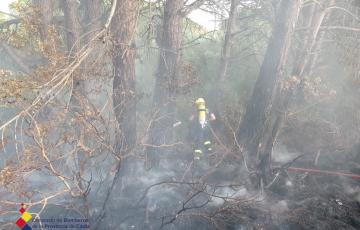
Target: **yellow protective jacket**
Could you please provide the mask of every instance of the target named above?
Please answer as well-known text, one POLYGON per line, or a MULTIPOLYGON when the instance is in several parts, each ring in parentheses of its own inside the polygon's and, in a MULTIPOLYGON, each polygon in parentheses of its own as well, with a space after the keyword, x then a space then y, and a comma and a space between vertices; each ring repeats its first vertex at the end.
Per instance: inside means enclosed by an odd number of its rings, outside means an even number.
POLYGON ((198 120, 201 125, 205 125, 206 121, 207 110, 205 106, 206 105, 200 105, 198 108, 198 120))

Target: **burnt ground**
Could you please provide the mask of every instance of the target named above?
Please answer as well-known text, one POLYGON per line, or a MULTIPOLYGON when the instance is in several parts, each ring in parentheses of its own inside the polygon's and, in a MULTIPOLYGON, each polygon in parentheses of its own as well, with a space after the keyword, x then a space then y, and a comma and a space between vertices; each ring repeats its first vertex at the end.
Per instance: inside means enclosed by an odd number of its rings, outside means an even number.
MULTIPOLYGON (((240 230, 253 229, 271 230, 334 229, 360 229, 360 185, 359 180, 336 176, 306 173, 296 173, 283 170, 271 186, 262 190, 250 190, 249 182, 245 171, 236 167, 233 160, 227 158, 217 170, 207 174, 213 167, 198 161, 187 177, 182 177, 184 184, 162 184, 154 187, 148 193, 145 200, 140 206, 134 207, 135 213, 144 213, 144 209, 149 212, 131 223, 143 222, 142 225, 135 224, 126 226, 133 226, 137 229, 218 229, 240 230), (187 184, 191 181, 195 184, 187 184), (188 198, 193 195, 192 199, 188 198)), ((168 167, 158 170, 172 175, 158 181, 180 181, 178 175, 183 175, 185 168, 181 170, 180 163, 176 166, 163 162, 168 167)), ((330 161, 324 157, 317 167, 330 170, 335 161, 330 161)), ((306 157, 295 162, 292 166, 303 167, 310 165, 306 157)), ((339 168, 349 164, 340 158, 336 160, 339 168)), ((156 174, 156 170, 149 172, 150 179, 152 173, 156 174)), ((185 163, 191 159, 183 159, 185 163)), ((143 186, 140 194, 144 193, 143 186)))
MULTIPOLYGON (((243 230, 298 230, 317 229, 321 230, 354 229, 360 229, 360 181, 345 177, 306 173, 298 173, 282 170, 272 185, 262 190, 250 188, 247 171, 243 168, 239 168, 239 163, 230 157, 226 158, 218 167, 204 159, 194 162, 190 154, 171 153, 166 156, 162 156, 158 167, 150 170, 145 170, 142 161, 134 160, 123 178, 119 179, 105 208, 105 215, 100 222, 98 217, 101 211, 105 186, 99 185, 99 191, 93 190, 90 194, 93 207, 97 207, 93 212, 91 222, 93 226, 99 222, 98 230, 116 229, 172 229, 186 230, 191 229, 201 230, 214 229, 243 230)), ((349 153, 348 157, 331 157, 321 156, 316 167, 321 169, 339 171, 344 168, 349 172, 356 173, 358 169, 355 159, 349 153), (349 165, 349 160, 354 163, 349 165)), ((299 158, 292 166, 297 167, 314 167, 313 156, 299 158)), ((50 211, 45 211, 46 215, 50 215, 50 211)), ((290 156, 285 162, 294 156, 290 156)), ((64 212, 59 210, 55 212, 64 212)))
MULTIPOLYGON (((360 180, 338 176, 306 173, 296 173, 283 170, 270 188, 264 189, 260 198, 254 202, 233 204, 231 203, 221 209, 224 211, 218 213, 218 217, 224 224, 219 228, 224 229, 239 229, 300 230, 315 229, 324 230, 335 229, 360 229, 360 180)), ((333 159, 329 157, 316 167, 326 170, 330 170, 339 171, 339 168, 345 168, 349 172, 357 173, 359 169, 355 161, 346 157, 333 159), (348 166, 355 165, 355 167, 348 166)), ((304 159, 294 163, 295 167, 305 167, 309 168, 309 162, 304 159)))
MULTIPOLYGON (((360 229, 360 214, 359 191, 359 186, 354 184, 344 186, 343 181, 333 178, 331 182, 326 178, 319 176, 308 175, 304 178, 300 177, 293 181, 291 186, 287 185, 283 186, 278 185, 270 191, 266 191, 266 200, 265 205, 255 203, 240 208, 245 214, 241 226, 247 226, 242 229, 281 229, 285 230, 320 229, 360 229)), ((228 229, 237 229, 230 226, 228 229)))

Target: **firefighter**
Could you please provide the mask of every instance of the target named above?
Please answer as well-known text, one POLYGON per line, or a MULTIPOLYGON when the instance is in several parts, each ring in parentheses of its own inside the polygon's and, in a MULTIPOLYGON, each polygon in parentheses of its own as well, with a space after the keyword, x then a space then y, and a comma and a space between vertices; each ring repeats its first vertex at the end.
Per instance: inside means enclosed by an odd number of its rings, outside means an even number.
POLYGON ((210 111, 206 108, 205 101, 203 98, 198 98, 195 102, 196 107, 197 111, 196 116, 192 115, 190 119, 192 121, 193 125, 191 128, 193 132, 193 138, 195 143, 194 154, 194 159, 199 159, 205 154, 203 153, 208 153, 212 151, 212 147, 210 131, 208 122, 211 121, 215 120, 216 118, 214 114, 209 112, 210 111))

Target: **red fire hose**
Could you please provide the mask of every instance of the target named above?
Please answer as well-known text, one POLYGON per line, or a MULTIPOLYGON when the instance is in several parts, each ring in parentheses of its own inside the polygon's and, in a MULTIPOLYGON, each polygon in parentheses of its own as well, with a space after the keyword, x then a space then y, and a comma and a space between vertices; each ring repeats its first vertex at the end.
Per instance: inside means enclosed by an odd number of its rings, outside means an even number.
POLYGON ((298 172, 305 172, 312 173, 323 174, 336 176, 340 176, 349 177, 355 179, 360 179, 360 175, 358 174, 347 173, 341 172, 332 171, 322 170, 317 169, 305 168, 289 167, 288 169, 289 171, 298 172))

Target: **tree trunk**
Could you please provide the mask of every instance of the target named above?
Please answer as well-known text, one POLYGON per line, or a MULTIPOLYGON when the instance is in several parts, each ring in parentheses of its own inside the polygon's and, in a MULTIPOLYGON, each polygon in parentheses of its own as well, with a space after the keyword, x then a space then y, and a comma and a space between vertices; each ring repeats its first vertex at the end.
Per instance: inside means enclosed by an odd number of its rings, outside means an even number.
MULTIPOLYGON (((261 138, 264 134, 265 128, 274 100, 276 90, 279 80, 283 77, 285 69, 295 23, 296 24, 302 2, 302 0, 293 0, 295 1, 282 0, 278 10, 275 24, 273 29, 273 33, 268 46, 260 71, 252 96, 247 105, 246 112, 240 125, 240 128, 237 137, 239 142, 245 153, 247 163, 250 170, 255 170, 257 175, 260 163, 264 161, 258 154, 259 147, 262 145, 261 138)), ((266 163, 269 164, 268 160, 266 163)))
POLYGON ((67 49, 69 54, 72 55, 76 54, 76 52, 78 52, 80 48, 80 34, 81 26, 78 17, 78 12, 79 2, 76 0, 63 0, 62 4, 65 18, 66 37, 66 41, 67 49))
MULTIPOLYGON (((306 63, 304 67, 305 74, 311 76, 316 66, 314 65, 317 63, 323 42, 325 36, 327 32, 326 30, 320 30, 320 26, 322 26, 324 22, 328 21, 331 15, 331 11, 330 13, 328 8, 322 10, 318 10, 317 18, 313 21, 312 26, 312 33, 313 35, 312 40, 313 38, 312 43, 308 54, 309 56, 306 63), (310 53, 315 53, 311 56, 310 53)), ((330 0, 328 7, 334 6, 335 2, 334 0, 330 0)))
POLYGON ((116 171, 109 188, 106 193, 106 197, 102 205, 102 209, 98 218, 94 226, 94 230, 105 224, 103 222, 104 218, 117 218, 120 216, 115 212, 108 212, 107 205, 112 202, 116 202, 118 198, 116 195, 114 200, 112 190, 117 189, 117 192, 121 193, 122 187, 122 183, 119 182, 128 172, 132 163, 125 155, 130 154, 136 146, 136 85, 135 66, 136 50, 135 42, 136 34, 137 16, 139 4, 139 0, 113 0, 113 4, 116 4, 114 15, 110 27, 110 31, 114 45, 112 58, 113 70, 113 91, 112 95, 114 112, 118 126, 116 134, 115 152, 122 158, 116 162, 116 171), (116 186, 120 184, 120 189, 116 186))
MULTIPOLYGON (((80 49, 81 46, 80 39, 81 24, 80 24, 78 16, 78 12, 79 2, 76 0, 62 0, 62 6, 65 18, 66 42, 67 52, 69 56, 70 63, 75 58, 77 53, 80 49)), ((84 82, 79 71, 75 71, 73 74, 73 86, 72 93, 70 101, 70 106, 75 108, 80 109, 81 100, 84 95, 84 82)))
MULTIPOLYGON (((310 60, 312 55, 311 54, 314 49, 315 48, 317 39, 319 34, 320 28, 329 10, 326 6, 324 9, 320 9, 316 8, 313 12, 313 16, 312 16, 310 21, 308 24, 308 32, 306 36, 301 44, 299 53, 296 57, 296 61, 293 68, 292 72, 292 76, 299 77, 303 77, 305 69, 310 63, 311 66, 310 60)), ((335 2, 335 0, 330 0, 329 5, 330 6, 332 6, 335 2)))
MULTIPOLYGON (((162 35, 160 51, 160 56, 157 76, 153 101, 156 106, 163 106, 171 101, 175 100, 177 91, 179 71, 181 55, 180 51, 182 43, 182 31, 181 22, 182 20, 181 11, 184 5, 183 0, 167 0, 164 7, 164 14, 162 35)), ((173 109, 176 107, 172 106, 170 107, 173 109)))
POLYGON ((231 4, 228 21, 227 23, 225 37, 220 61, 220 65, 219 78, 221 82, 225 81, 230 58, 232 45, 233 45, 234 29, 236 18, 236 11, 238 4, 238 0, 231 0, 231 4))
MULTIPOLYGON (((262 145, 258 150, 258 155, 261 160, 259 167, 259 171, 261 171, 261 177, 266 184, 269 181, 271 172, 271 153, 278 134, 286 116, 286 114, 293 100, 294 95, 300 90, 305 76, 305 71, 310 62, 315 45, 319 34, 320 28, 328 11, 327 8, 323 9, 320 9, 315 6, 309 11, 310 15, 304 15, 306 20, 305 25, 309 29, 300 44, 299 51, 295 58, 295 62, 291 73, 291 77, 287 81, 283 81, 281 85, 278 86, 277 94, 274 101, 270 116, 267 123, 266 123, 264 132, 261 136, 261 141, 262 145)), ((335 0, 330 0, 329 5, 333 5, 335 0)))
POLYGON ((33 3, 37 10, 39 10, 39 15, 41 19, 41 23, 39 27, 40 37, 40 38, 42 42, 46 42, 48 35, 48 31, 49 27, 52 23, 53 11, 54 4, 53 0, 33 0, 33 3))
POLYGON ((137 18, 138 0, 124 0, 117 2, 116 10, 111 27, 112 34, 114 41, 113 68, 114 68, 113 85, 113 103, 116 119, 119 125, 119 132, 117 136, 117 151, 123 153, 134 148, 136 144, 136 101, 135 78, 135 57, 136 53, 135 46, 136 24, 137 18))
MULTIPOLYGON (((83 26, 85 37, 86 43, 90 42, 93 37, 101 28, 102 23, 101 22, 102 12, 103 14, 102 7, 102 0, 87 0, 84 2, 85 6, 85 13, 83 26)), ((96 92, 95 88, 99 85, 94 84, 93 80, 95 80, 96 76, 94 76, 94 70, 93 72, 94 62, 99 58, 99 54, 101 54, 101 47, 95 47, 94 52, 85 60, 84 65, 85 73, 87 76, 87 80, 84 85, 85 91, 89 98, 95 98, 101 102, 102 98, 98 98, 94 92, 96 92)))
POLYGON ((175 121, 176 109, 176 100, 178 88, 178 80, 181 63, 182 28, 181 26, 182 18, 181 11, 184 6, 184 0, 167 0, 165 3, 161 42, 160 47, 160 56, 155 85, 153 101, 154 106, 158 111, 155 116, 150 132, 150 142, 152 146, 148 150, 148 162, 151 167, 159 161, 157 155, 161 152, 157 146, 163 144, 172 139, 172 125, 175 121))
POLYGON ((317 4, 313 4, 307 8, 303 8, 301 12, 302 13, 300 17, 303 19, 301 27, 307 28, 307 30, 304 34, 300 34, 301 39, 299 43, 300 43, 295 55, 295 62, 292 71, 292 77, 294 77, 287 81, 282 79, 282 83, 277 85, 276 95, 274 98, 270 113, 264 127, 265 127, 263 132, 259 137, 259 142, 260 144, 257 150, 258 158, 260 161, 258 169, 264 182, 267 182, 271 177, 271 155, 274 144, 285 117, 289 105, 295 89, 298 85, 298 74, 302 73, 305 62, 304 58, 306 58, 307 50, 308 47, 311 43, 312 29, 311 29, 316 16, 317 16, 318 8, 317 4))
MULTIPOLYGON (((224 133, 226 132, 226 110, 224 102, 228 96, 226 93, 226 85, 225 81, 227 77, 229 64, 231 55, 231 50, 233 46, 234 40, 234 34, 237 12, 237 7, 239 3, 239 0, 231 0, 229 15, 227 22, 225 36, 221 54, 219 62, 219 68, 218 77, 216 80, 216 84, 214 84, 209 95, 210 95, 210 105, 212 109, 212 112, 216 114, 217 118, 216 122, 213 126, 215 132, 224 133)), ((227 143, 226 137, 222 141, 223 143, 227 143)))
POLYGON ((102 12, 102 0, 87 0, 85 1, 86 15, 86 22, 87 26, 86 27, 89 33, 90 34, 86 37, 90 38, 95 32, 101 28, 102 22, 101 24, 102 12))
MULTIPOLYGON (((69 128, 74 130, 74 135, 78 138, 76 143, 74 143, 75 146, 84 141, 85 134, 85 130, 79 119, 84 114, 85 91, 84 93, 85 82, 80 71, 76 70, 72 75, 73 81, 72 90, 69 103, 69 111, 67 120, 71 120, 70 127, 69 128)), ((78 15, 79 2, 76 0, 65 0, 61 2, 61 6, 64 13, 65 20, 66 48, 66 52, 68 56, 68 62, 70 63, 74 60, 81 47, 80 38, 81 27, 78 15)), ((76 182, 81 190, 85 191, 86 186, 82 180, 83 176, 85 173, 85 166, 87 159, 88 161, 86 154, 80 149, 77 147, 74 158, 76 159, 74 172, 76 172, 76 182)), ((90 209, 87 194, 83 192, 80 197, 81 208, 88 219, 90 216, 90 209)))

